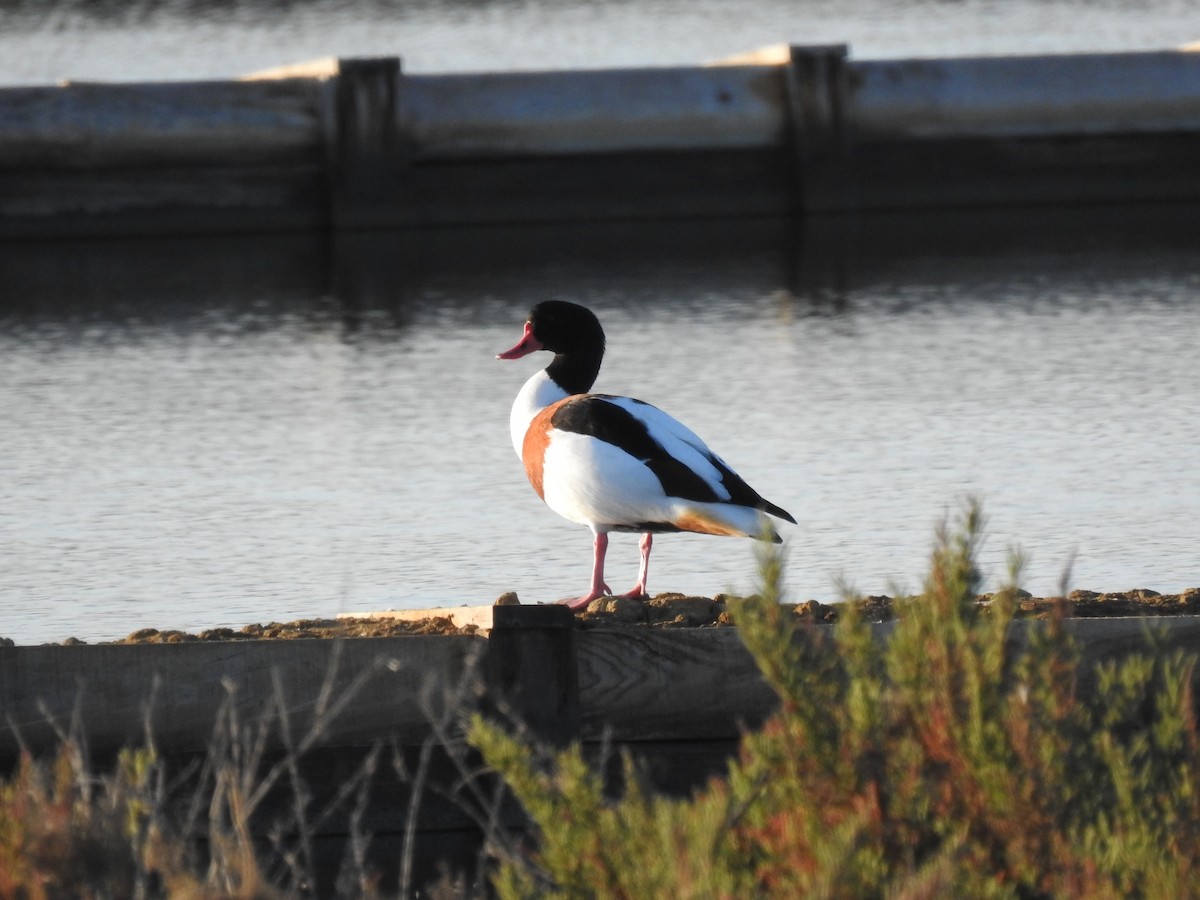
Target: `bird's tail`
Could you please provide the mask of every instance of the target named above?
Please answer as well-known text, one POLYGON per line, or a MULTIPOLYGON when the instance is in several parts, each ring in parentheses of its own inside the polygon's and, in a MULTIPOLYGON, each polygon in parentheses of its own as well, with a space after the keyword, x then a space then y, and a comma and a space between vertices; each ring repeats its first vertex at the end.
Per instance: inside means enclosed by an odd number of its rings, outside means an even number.
MULTIPOLYGON (((750 537, 780 543, 782 539, 763 511, 749 507, 731 504, 693 502, 681 505, 672 518, 672 524, 681 531, 719 535, 750 537)), ((784 513, 783 518, 794 521, 784 513)))
POLYGON ((760 509, 764 512, 777 517, 792 524, 797 524, 795 518, 785 510, 765 499, 761 499, 760 509))

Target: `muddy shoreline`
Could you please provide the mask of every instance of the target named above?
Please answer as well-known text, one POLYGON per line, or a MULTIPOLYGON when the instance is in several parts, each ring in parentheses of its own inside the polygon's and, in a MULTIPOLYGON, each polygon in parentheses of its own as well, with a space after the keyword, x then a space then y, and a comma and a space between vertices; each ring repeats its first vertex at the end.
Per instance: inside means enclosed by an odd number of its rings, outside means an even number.
MULTIPOLYGON (((137 644, 265 640, 389 637, 411 635, 467 635, 484 633, 476 624, 457 625, 452 616, 436 616, 410 621, 381 617, 307 619, 284 623, 254 624, 239 628, 216 628, 194 633, 146 628, 111 643, 137 644)), ((725 594, 707 598, 665 592, 645 601, 602 597, 579 614, 581 628, 619 625, 633 627, 670 628, 728 627, 733 624, 725 594)), ((1200 588, 1191 588, 1177 594, 1162 594, 1146 588, 1115 592, 1074 591, 1064 600, 1069 614, 1078 617, 1144 617, 1200 614, 1200 588)), ((824 604, 812 600, 788 605, 800 621, 829 624, 836 623, 842 604, 824 604)), ((888 621, 894 617, 894 599, 881 594, 858 600, 868 621, 888 621)), ((1063 598, 1036 598, 1022 591, 1017 616, 1021 618, 1044 618, 1056 603, 1064 602, 1063 598)), ((991 594, 978 598, 983 605, 991 601, 991 594)), ((501 602, 513 603, 513 595, 505 595, 501 602)), ((62 644, 85 643, 71 637, 62 644)))

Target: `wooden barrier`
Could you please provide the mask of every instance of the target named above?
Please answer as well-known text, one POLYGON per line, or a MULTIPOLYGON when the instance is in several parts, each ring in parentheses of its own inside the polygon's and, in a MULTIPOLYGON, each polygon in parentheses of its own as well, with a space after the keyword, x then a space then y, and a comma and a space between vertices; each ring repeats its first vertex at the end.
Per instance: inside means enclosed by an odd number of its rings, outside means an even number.
POLYGON ((859 61, 840 47, 796 47, 728 65, 583 71, 407 75, 396 58, 355 60, 242 81, 144 84, 75 84, 0 89, 0 236, 222 232, 837 212, 1143 201, 1192 201, 1200 196, 1200 54, 1181 51, 1029 57, 859 61))
MULTIPOLYGON (((149 732, 157 746, 168 753, 202 751, 208 747, 218 720, 230 710, 246 725, 285 714, 294 739, 320 726, 320 746, 369 746, 382 736, 418 746, 430 732, 430 719, 443 714, 446 700, 487 646, 484 638, 468 636, 416 636, 370 640, 297 640, 0 647, 0 757, 11 757, 22 745, 39 751, 55 744, 62 733, 78 732, 92 750, 102 753, 143 742, 149 732)), ((287 742, 276 732, 271 745, 281 749, 287 742)))
MULTIPOLYGON (((209 746, 215 723, 231 709, 244 724, 286 713, 293 740, 322 720, 317 748, 367 747, 382 739, 419 747, 435 731, 431 724, 454 714, 452 698, 482 698, 485 708, 515 714, 536 733, 556 743, 610 739, 622 743, 734 739, 769 715, 776 702, 734 628, 670 629, 607 627, 579 629, 564 606, 495 607, 491 637, 465 635, 378 638, 79 645, 0 646, 0 757, 11 758, 22 746, 41 753, 73 729, 98 753, 141 743, 149 731, 163 752, 199 752, 209 746), (483 693, 462 690, 479 681, 483 693)), ((1083 650, 1085 667, 1144 648, 1148 627, 1163 629, 1162 646, 1200 651, 1200 616, 1154 618, 1071 619, 1067 625, 1083 650)), ((1013 640, 1020 641, 1041 622, 1021 619, 1013 624, 1013 640)), ((289 744, 274 729, 267 749, 282 749, 289 744)), ((892 623, 872 626, 880 642, 892 632, 892 623)))
MULTIPOLYGON (((157 750, 178 771, 188 771, 188 760, 230 741, 229 723, 240 722, 269 765, 299 745, 305 748, 297 767, 311 795, 311 808, 322 808, 373 752, 390 754, 375 767, 359 828, 374 835, 375 862, 393 876, 414 804, 419 878, 433 878, 439 861, 473 870, 481 845, 479 798, 465 774, 479 763, 461 742, 461 717, 478 708, 524 726, 533 737, 555 745, 578 740, 594 752, 603 745, 624 748, 636 756, 659 790, 683 795, 723 769, 744 730, 759 725, 777 704, 734 628, 671 629, 599 627, 581 629, 565 606, 496 607, 490 637, 449 636, 129 645, 0 647, 0 756, 11 759, 21 746, 39 754, 54 748, 63 733, 80 735, 93 753, 105 757, 122 746, 141 745, 151 733, 157 750), (424 790, 417 790, 413 775, 423 768, 424 790)), ((1200 617, 1068 620, 1087 667, 1146 647, 1147 627, 1160 628, 1159 647, 1200 652, 1200 617)), ((344 810, 323 821, 315 836, 333 872, 353 823, 344 810)), ((256 813, 263 823, 293 807, 283 788, 256 813)), ((520 811, 504 806, 496 821, 501 828, 520 829, 520 811)), ((1011 640, 1021 642, 1042 622, 1015 622, 1011 640)), ((880 642, 895 628, 890 623, 872 626, 880 642)))

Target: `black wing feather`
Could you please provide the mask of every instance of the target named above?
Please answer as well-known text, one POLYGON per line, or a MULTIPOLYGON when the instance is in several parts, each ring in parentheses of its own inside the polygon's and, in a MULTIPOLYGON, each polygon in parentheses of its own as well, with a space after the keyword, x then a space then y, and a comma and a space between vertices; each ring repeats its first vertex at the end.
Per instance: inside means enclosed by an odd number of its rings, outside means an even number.
POLYGON ((722 483, 731 496, 728 500, 719 496, 708 482, 670 454, 650 434, 645 424, 623 407, 607 401, 605 395, 586 395, 564 402, 551 416, 551 425, 556 429, 589 436, 621 448, 644 463, 657 477, 668 495, 698 502, 726 502, 760 509, 791 522, 796 522, 786 511, 764 499, 720 459, 708 451, 705 455, 721 475, 722 483))

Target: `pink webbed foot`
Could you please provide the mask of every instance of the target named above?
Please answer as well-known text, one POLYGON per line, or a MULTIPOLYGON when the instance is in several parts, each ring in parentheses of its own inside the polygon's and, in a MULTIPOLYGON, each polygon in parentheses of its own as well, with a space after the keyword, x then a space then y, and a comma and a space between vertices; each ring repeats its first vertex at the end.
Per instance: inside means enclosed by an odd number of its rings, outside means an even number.
POLYGON ((591 591, 576 599, 562 602, 573 610, 579 610, 584 608, 595 599, 607 596, 616 596, 622 599, 644 599, 648 597, 646 586, 648 571, 648 563, 652 542, 652 535, 648 533, 643 534, 640 544, 641 560, 638 579, 633 589, 624 594, 614 595, 603 579, 604 563, 608 542, 607 533, 599 532, 594 535, 594 553, 591 591))
POLYGON ((608 538, 606 532, 595 532, 593 546, 594 553, 591 588, 588 593, 576 599, 563 602, 572 610, 584 609, 591 601, 604 596, 611 596, 611 590, 604 580, 604 563, 608 542, 608 538))
POLYGON ((640 542, 640 550, 641 558, 638 579, 633 588, 625 594, 619 595, 623 599, 648 599, 648 594, 646 588, 648 576, 648 565, 652 542, 652 533, 644 533, 640 542))
POLYGON ((563 600, 559 602, 576 611, 586 608, 589 603, 596 599, 608 596, 612 596, 611 590, 606 584, 600 586, 600 589, 594 589, 581 597, 571 600, 563 600))

